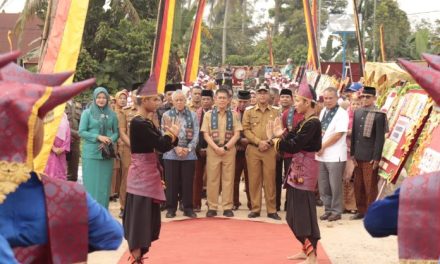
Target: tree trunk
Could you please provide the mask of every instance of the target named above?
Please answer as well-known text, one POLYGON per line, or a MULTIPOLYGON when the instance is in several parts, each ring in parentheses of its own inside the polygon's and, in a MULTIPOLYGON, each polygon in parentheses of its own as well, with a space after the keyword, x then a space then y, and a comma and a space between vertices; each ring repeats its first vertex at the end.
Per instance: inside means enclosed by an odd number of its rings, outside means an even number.
POLYGON ((281 9, 281 0, 275 0, 274 17, 273 33, 275 36, 278 35, 279 29, 279 24, 281 9))
POLYGON ((229 16, 229 10, 230 0, 225 0, 225 7, 224 20, 223 27, 222 46, 222 63, 224 66, 226 59, 226 51, 227 33, 228 29, 227 28, 229 16))
POLYGON ((246 27, 247 11, 247 0, 241 0, 242 13, 241 20, 241 31, 242 35, 244 35, 246 27))

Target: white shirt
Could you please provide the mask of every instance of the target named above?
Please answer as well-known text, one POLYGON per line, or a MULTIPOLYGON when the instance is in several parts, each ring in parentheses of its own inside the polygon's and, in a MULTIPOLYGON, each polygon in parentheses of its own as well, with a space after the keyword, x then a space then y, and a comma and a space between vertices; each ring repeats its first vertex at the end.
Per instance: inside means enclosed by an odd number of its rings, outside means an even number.
MULTIPOLYGON (((347 151, 346 134, 348 130, 348 126, 349 120, 348 112, 341 107, 339 107, 333 118, 327 128, 322 138, 322 143, 326 142, 331 136, 337 133, 343 132, 344 133, 340 139, 332 145, 326 148, 321 156, 316 156, 316 160, 323 162, 341 162, 347 160, 347 151)), ((320 120, 322 120, 326 111, 328 111, 325 107, 320 114, 320 120)))

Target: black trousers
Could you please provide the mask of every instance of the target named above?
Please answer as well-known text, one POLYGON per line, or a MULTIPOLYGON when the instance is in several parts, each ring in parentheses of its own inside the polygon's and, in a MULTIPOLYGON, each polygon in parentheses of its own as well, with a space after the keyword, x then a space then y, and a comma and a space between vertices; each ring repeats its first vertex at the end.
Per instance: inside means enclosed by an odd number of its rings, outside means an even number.
MULTIPOLYGON (((281 203, 282 185, 283 187, 284 178, 288 175, 286 175, 289 169, 291 162, 291 158, 283 158, 281 159, 276 161, 276 211, 280 211, 281 203), (284 176, 283 173, 283 168, 284 170, 284 176)), ((286 201, 284 205, 286 208, 286 201)))
POLYGON ((67 163, 68 171, 67 180, 76 182, 78 178, 78 170, 80 154, 80 144, 79 139, 78 141, 71 143, 71 150, 67 155, 67 163))
POLYGON ((181 199, 185 213, 193 210, 193 181, 195 169, 195 160, 177 161, 179 160, 166 160, 165 158, 164 162, 166 191, 165 189, 166 197, 166 206, 167 210, 172 212, 176 212, 179 198, 181 199))

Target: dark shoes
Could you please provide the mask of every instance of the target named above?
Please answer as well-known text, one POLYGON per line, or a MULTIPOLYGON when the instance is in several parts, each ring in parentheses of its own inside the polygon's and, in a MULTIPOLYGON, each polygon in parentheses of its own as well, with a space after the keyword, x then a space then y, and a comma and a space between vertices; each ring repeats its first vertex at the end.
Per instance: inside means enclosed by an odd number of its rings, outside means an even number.
POLYGON ((190 218, 197 218, 197 215, 194 211, 190 210, 192 211, 188 211, 184 212, 184 213, 183 215, 190 218))
POLYGON ((248 218, 255 218, 260 217, 260 213, 258 212, 251 212, 248 214, 248 218))
POLYGON ((165 217, 168 218, 172 218, 176 217, 176 213, 171 211, 169 211, 167 212, 165 217))
POLYGON ((270 213, 266 215, 268 216, 266 217, 276 220, 281 220, 281 217, 276 213, 270 213))
POLYGON ((364 214, 360 213, 357 213, 353 215, 350 219, 351 220, 359 220, 364 218, 364 214))
POLYGON ((331 213, 329 212, 327 212, 325 213, 319 217, 321 221, 322 220, 328 220, 328 219, 331 215, 331 213))
POLYGON ((206 217, 213 217, 217 216, 217 214, 216 210, 208 210, 206 214, 206 217))
POLYGON ((332 221, 336 221, 341 219, 341 215, 337 214, 332 214, 326 219, 331 222, 332 221))
POLYGON ((109 201, 113 202, 117 202, 118 198, 119 198, 117 194, 113 194, 115 195, 110 196, 109 201))
POLYGON ((223 215, 223 216, 228 217, 234 217, 234 214, 232 210, 224 210, 223 215))
POLYGON ((321 207, 323 206, 323 201, 319 199, 317 199, 316 202, 316 206, 321 207))
POLYGON ((197 213, 201 212, 201 207, 196 207, 192 210, 197 213))

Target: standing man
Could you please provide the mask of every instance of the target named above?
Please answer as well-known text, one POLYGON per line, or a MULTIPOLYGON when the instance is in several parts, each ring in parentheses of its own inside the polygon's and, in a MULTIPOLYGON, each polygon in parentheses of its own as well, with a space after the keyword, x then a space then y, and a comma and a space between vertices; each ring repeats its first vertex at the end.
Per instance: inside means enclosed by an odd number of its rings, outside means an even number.
POLYGON ((289 109, 293 106, 293 94, 291 90, 289 89, 284 89, 281 89, 280 93, 279 104, 280 104, 282 113, 289 109))
POLYGON ((219 192, 221 186, 221 191, 223 215, 227 217, 233 217, 234 215, 232 211, 233 203, 234 178, 235 174, 235 162, 236 150, 235 145, 240 136, 240 132, 242 128, 241 124, 235 112, 228 108, 231 98, 228 90, 222 88, 216 91, 215 102, 215 107, 210 111, 205 114, 201 130, 204 134, 204 138, 208 144, 207 153, 207 192, 208 208, 207 217, 213 217, 217 215, 219 192))
MULTIPOLYGON (((125 147, 129 149, 131 147, 130 142, 130 135, 129 133, 131 120, 136 116, 138 112, 138 108, 136 103, 137 101, 137 89, 131 91, 131 97, 132 105, 128 107, 124 108, 124 114, 118 114, 118 118, 119 132, 120 138, 125 147)), ((123 216, 125 206, 126 196, 127 181, 128 169, 126 172, 121 175, 121 183, 119 192, 120 212, 119 217, 122 218, 123 216)), ((123 158, 125 161, 124 167, 127 168, 130 166, 131 158, 131 152, 129 151, 125 153, 123 158)))
POLYGON ((202 87, 197 84, 196 84, 192 87, 191 92, 191 100, 187 105, 190 111, 195 112, 201 107, 201 99, 202 87))
POLYGON ((167 111, 171 109, 173 105, 172 100, 172 96, 173 92, 177 90, 177 89, 181 89, 181 84, 166 84, 164 91, 164 104, 161 106, 156 110, 159 122, 160 120, 161 122, 163 114, 167 111))
POLYGON ((233 83, 232 82, 232 69, 230 65, 227 65, 223 73, 224 85, 226 85, 229 87, 227 88, 232 90, 233 83))
POLYGON ((266 135, 266 126, 271 119, 272 121, 280 115, 279 111, 268 104, 270 97, 269 92, 269 88, 267 84, 261 84, 257 90, 257 104, 244 112, 243 121, 243 128, 245 137, 249 140, 249 144, 246 150, 246 157, 249 174, 249 187, 252 209, 248 216, 250 218, 255 218, 260 216, 262 197, 262 188, 264 188, 267 212, 267 217, 277 220, 281 220, 276 211, 275 196, 275 180, 276 158, 276 152, 270 142, 266 135))
POLYGON ((216 85, 220 88, 223 83, 223 70, 220 66, 216 68, 214 72, 216 85))
POLYGON ((189 110, 186 106, 186 98, 182 90, 177 90, 172 94, 173 106, 169 111, 165 112, 162 118, 162 127, 165 132, 164 124, 168 123, 173 120, 178 120, 181 125, 178 138, 178 145, 173 149, 163 154, 166 189, 166 204, 167 209, 166 218, 174 218, 176 215, 178 200, 179 197, 183 204, 184 217, 196 218, 197 216, 193 210, 193 183, 195 167, 195 162, 197 158, 195 151, 198 142, 199 126, 197 118, 195 113, 189 110))
POLYGON ((362 219, 369 205, 376 200, 378 192, 378 176, 377 171, 382 152, 385 139, 385 135, 387 128, 387 121, 385 113, 378 111, 375 106, 376 90, 374 87, 369 87, 365 86, 361 95, 363 107, 355 111, 351 139, 351 148, 350 152, 355 165, 354 176, 354 181, 356 204, 359 212, 351 218, 353 220, 362 219))
POLYGON ((80 154, 80 137, 78 131, 80 119, 82 111, 82 107, 80 103, 72 100, 69 100, 66 104, 65 112, 67 115, 69 122, 71 134, 70 152, 67 153, 68 173, 67 180, 76 182, 78 178, 78 169, 80 154))
MULTIPOLYGON (((233 210, 237 210, 241 205, 239 198, 239 191, 241 176, 244 172, 245 183, 245 187, 247 199, 247 206, 250 211, 251 209, 251 202, 249 194, 249 183, 248 172, 245 153, 247 146, 249 142, 242 132, 240 134, 240 138, 237 142, 236 146, 237 152, 235 162, 234 194, 233 203, 234 203, 233 210)), ((249 105, 251 97, 250 92, 246 90, 239 90, 237 95, 238 99, 238 104, 236 110, 240 120, 241 122, 243 117, 244 112, 249 105)))
POLYGON ((294 66, 293 64, 293 60, 290 58, 288 58, 287 60, 287 64, 283 69, 282 75, 283 73, 283 75, 289 77, 287 78, 292 79, 294 66))
MULTIPOLYGON (((208 145, 205 139, 204 140, 203 132, 199 132, 199 141, 196 148, 197 159, 195 167, 195 172, 193 184, 193 204, 195 212, 201 212, 201 200, 203 189, 203 180, 205 172, 206 166, 206 152, 208 145)), ((203 120, 206 113, 212 109, 213 101, 214 94, 212 90, 202 90, 201 97, 201 107, 197 110, 196 114, 200 127, 202 126, 203 120)))
POLYGON ((273 87, 271 88, 270 89, 270 97, 269 104, 275 107, 278 107, 279 105, 280 96, 280 92, 278 88, 273 87))
POLYGON ((343 198, 342 183, 343 175, 347 158, 347 151, 346 136, 348 129, 349 117, 347 111, 338 105, 337 89, 330 87, 323 91, 324 107, 320 113, 320 117, 322 133, 322 145, 320 150, 316 154, 316 160, 319 161, 319 175, 318 182, 319 190, 325 209, 325 213, 319 218, 322 220, 335 221, 340 219, 343 212, 343 198))

